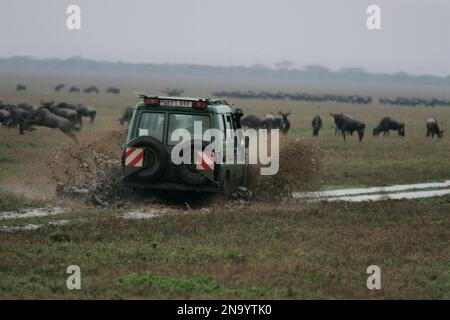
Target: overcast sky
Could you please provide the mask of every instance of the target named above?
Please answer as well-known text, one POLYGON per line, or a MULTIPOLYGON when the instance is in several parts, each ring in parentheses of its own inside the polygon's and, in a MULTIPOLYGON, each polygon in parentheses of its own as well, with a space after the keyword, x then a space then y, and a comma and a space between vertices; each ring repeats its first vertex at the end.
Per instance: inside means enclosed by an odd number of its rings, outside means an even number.
POLYGON ((226 66, 262 64, 270 66, 281 60, 291 60, 298 68, 306 65, 319 64, 335 69, 352 66, 361 67, 374 72, 392 72, 404 71, 415 74, 450 75, 450 0, 308 0, 70 0, 0 0, 0 56, 25 55, 39 58, 54 57, 66 58, 78 55, 90 59, 114 61, 162 63, 189 63, 226 66), (366 9, 371 3, 381 7, 381 31, 369 31, 366 26, 366 9), (81 7, 81 30, 71 31, 66 28, 66 9, 71 3, 81 7))

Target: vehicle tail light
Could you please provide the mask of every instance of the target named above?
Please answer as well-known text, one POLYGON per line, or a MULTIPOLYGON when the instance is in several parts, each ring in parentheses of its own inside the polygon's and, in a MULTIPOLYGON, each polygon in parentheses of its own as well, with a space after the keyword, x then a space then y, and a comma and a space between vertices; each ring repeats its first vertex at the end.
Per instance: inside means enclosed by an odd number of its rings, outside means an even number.
POLYGON ((192 104, 192 108, 198 109, 202 109, 202 110, 207 108, 207 101, 193 101, 192 104))
POLYGON ((160 99, 156 98, 145 98, 145 101, 144 99, 145 104, 151 106, 160 105, 160 99))

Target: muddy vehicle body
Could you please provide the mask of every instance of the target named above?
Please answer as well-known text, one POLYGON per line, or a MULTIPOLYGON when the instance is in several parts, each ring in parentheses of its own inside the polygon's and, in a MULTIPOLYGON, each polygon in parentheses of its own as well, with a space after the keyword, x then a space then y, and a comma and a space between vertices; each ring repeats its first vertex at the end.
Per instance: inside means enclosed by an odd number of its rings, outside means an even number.
POLYGON ((230 130, 239 130, 241 113, 233 113, 226 101, 197 98, 165 97, 140 95, 138 103, 134 108, 126 142, 123 146, 122 157, 122 164, 125 184, 130 187, 139 189, 144 188, 166 190, 173 190, 207 192, 227 192, 246 185, 248 166, 248 141, 242 136, 238 137, 230 135, 230 130), (193 135, 192 140, 184 142, 189 144, 188 149, 192 150, 191 162, 175 164, 171 155, 174 148, 182 145, 181 140, 174 141, 172 133, 178 129, 185 129, 193 135), (207 146, 212 140, 206 141, 203 134, 208 129, 218 129, 223 135, 221 143, 223 150, 209 152, 207 146), (216 161, 230 155, 236 160, 238 147, 244 152, 245 162, 216 161), (201 123, 203 133, 198 137, 198 132, 194 132, 194 123, 201 123), (199 156, 199 146, 204 158, 200 155, 200 160, 194 164, 194 156, 199 156), (194 150, 194 142, 198 144, 194 150))

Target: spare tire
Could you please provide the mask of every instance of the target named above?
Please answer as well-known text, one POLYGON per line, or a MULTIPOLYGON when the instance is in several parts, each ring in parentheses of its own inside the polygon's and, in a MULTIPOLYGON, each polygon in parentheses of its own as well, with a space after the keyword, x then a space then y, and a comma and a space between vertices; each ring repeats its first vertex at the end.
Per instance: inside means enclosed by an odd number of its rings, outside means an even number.
POLYGON ((169 157, 165 147, 160 141, 152 137, 148 136, 141 136, 131 140, 126 146, 129 147, 144 148, 144 161, 142 169, 133 174, 136 178, 140 180, 151 181, 155 181, 159 179, 162 175, 167 167, 169 161, 169 157))
MULTIPOLYGON (((187 142, 191 144, 191 164, 184 164, 184 163, 175 166, 175 171, 178 177, 185 182, 189 184, 196 185, 204 184, 210 181, 208 178, 199 173, 194 162, 194 141, 190 142, 187 142)), ((204 150, 209 143, 202 141, 202 150, 204 150)), ((182 157, 182 149, 180 154, 182 157)))

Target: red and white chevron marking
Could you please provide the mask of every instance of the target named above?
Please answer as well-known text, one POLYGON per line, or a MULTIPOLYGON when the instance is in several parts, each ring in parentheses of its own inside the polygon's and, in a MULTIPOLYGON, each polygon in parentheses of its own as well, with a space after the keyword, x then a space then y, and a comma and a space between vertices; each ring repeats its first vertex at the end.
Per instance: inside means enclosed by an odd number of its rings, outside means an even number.
POLYGON ((144 150, 145 149, 132 147, 127 147, 126 149, 125 164, 126 166, 133 167, 143 167, 144 150))
POLYGON ((196 168, 199 170, 204 170, 213 171, 214 169, 214 153, 212 152, 207 152, 203 151, 205 152, 197 152, 197 163, 196 168))

